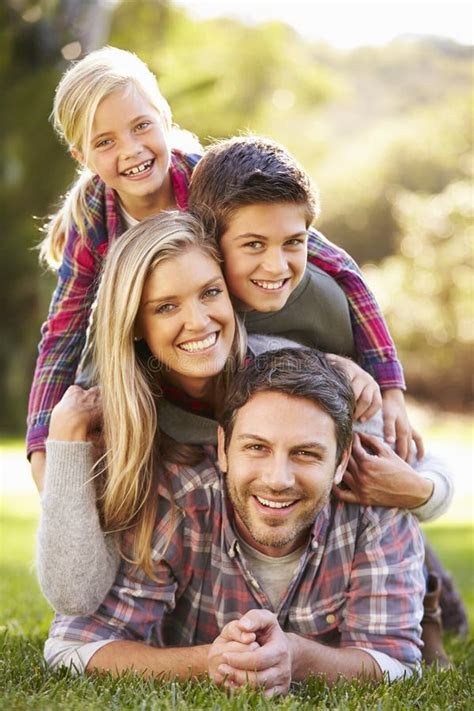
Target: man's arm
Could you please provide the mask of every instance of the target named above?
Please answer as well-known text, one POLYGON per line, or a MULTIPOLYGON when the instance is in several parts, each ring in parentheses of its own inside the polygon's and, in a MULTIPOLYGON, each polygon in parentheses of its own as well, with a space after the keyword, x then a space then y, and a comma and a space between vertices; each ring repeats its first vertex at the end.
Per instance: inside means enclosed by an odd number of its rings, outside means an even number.
POLYGON ((87 665, 85 672, 89 673, 94 671, 107 672, 117 675, 125 671, 130 670, 146 676, 158 676, 168 678, 178 678, 182 680, 192 679, 207 673, 207 659, 210 645, 174 648, 156 648, 140 642, 128 641, 113 641, 102 647, 92 656, 87 665))

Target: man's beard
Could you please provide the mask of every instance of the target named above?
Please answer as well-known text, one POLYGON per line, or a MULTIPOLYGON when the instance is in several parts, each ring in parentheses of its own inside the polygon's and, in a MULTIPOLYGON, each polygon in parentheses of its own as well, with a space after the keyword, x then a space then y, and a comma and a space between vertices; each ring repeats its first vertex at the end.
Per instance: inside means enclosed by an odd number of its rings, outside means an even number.
POLYGON ((256 510, 252 512, 253 504, 250 498, 255 494, 263 498, 296 498, 294 489, 276 493, 256 491, 252 492, 246 490, 239 492, 233 483, 226 476, 226 483, 227 493, 234 509, 250 534, 253 540, 260 545, 278 548, 282 548, 294 541, 300 542, 304 533, 308 532, 314 523, 316 516, 326 504, 329 498, 333 482, 329 482, 327 487, 318 500, 313 501, 300 492, 297 493, 299 511, 297 516, 288 523, 277 516, 273 519, 266 517, 265 523, 258 519, 256 510))

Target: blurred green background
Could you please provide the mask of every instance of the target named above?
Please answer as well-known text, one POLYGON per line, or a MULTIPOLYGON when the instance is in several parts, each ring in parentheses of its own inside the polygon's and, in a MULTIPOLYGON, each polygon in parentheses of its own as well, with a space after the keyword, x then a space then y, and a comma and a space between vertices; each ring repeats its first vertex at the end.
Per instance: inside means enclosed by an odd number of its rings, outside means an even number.
POLYGON ((328 238, 346 248, 362 266, 384 310, 404 364, 411 395, 443 411, 467 412, 471 400, 472 344, 472 238, 473 234, 472 143, 472 48, 447 39, 405 37, 381 47, 366 47, 343 51, 300 37, 293 28, 277 20, 249 26, 235 19, 198 20, 166 0, 104 1, 46 0, 39 2, 4 0, 0 10, 0 84, 3 108, 0 120, 1 157, 0 212, 2 221, 0 291, 3 307, 0 344, 1 397, 0 430, 3 435, 22 435, 41 322, 45 319, 55 278, 39 268, 35 246, 41 238, 38 228, 74 179, 76 168, 48 122, 55 87, 69 60, 107 43, 137 52, 157 74, 163 92, 170 102, 176 122, 195 133, 205 145, 211 138, 226 137, 248 129, 280 140, 303 163, 321 192, 322 213, 316 225, 328 238))

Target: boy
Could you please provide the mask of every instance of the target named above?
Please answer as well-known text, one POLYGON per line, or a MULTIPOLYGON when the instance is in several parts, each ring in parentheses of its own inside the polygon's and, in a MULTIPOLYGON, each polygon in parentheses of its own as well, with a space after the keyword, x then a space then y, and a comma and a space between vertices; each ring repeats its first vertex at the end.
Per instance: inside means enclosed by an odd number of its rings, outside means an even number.
POLYGON ((377 380, 382 392, 385 439, 390 443, 396 442, 396 451, 404 460, 410 456, 412 437, 420 454, 422 450, 421 438, 411 429, 406 412, 403 393, 405 386, 402 369, 392 340, 375 302, 369 300, 357 266, 345 252, 328 241, 310 226, 319 212, 318 200, 306 173, 281 145, 255 135, 225 140, 210 147, 194 170, 190 184, 189 209, 204 222, 209 234, 214 236, 222 251, 226 281, 249 332, 283 335, 305 344, 332 353, 354 357, 377 380), (346 299, 347 294, 349 299, 350 319, 346 299), (344 291, 337 284, 339 278, 344 291))

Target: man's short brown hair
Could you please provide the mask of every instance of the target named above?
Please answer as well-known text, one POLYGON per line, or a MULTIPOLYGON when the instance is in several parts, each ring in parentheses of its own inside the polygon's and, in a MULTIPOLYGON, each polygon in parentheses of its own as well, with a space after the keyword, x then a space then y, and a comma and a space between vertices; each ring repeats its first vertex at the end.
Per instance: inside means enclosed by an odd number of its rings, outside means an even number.
MULTIPOLYGON (((354 395, 351 384, 345 373, 327 360, 324 354, 313 349, 288 347, 280 350, 266 352, 260 355, 236 374, 227 391, 218 420, 224 431, 226 449, 229 445, 238 411, 258 392, 275 391, 291 396, 307 399, 326 412, 332 419, 335 427, 337 464, 351 443, 353 419, 355 404, 354 395)), ((269 417, 284 417, 284 413, 269 413, 269 417)))
POLYGON ((319 212, 318 196, 311 183, 309 176, 283 146, 269 139, 252 135, 219 141, 208 148, 194 170, 190 186, 189 203, 189 210, 203 222, 208 233, 218 241, 226 230, 233 213, 240 208, 259 203, 291 203, 304 206, 306 215, 306 226, 309 227, 319 212))

